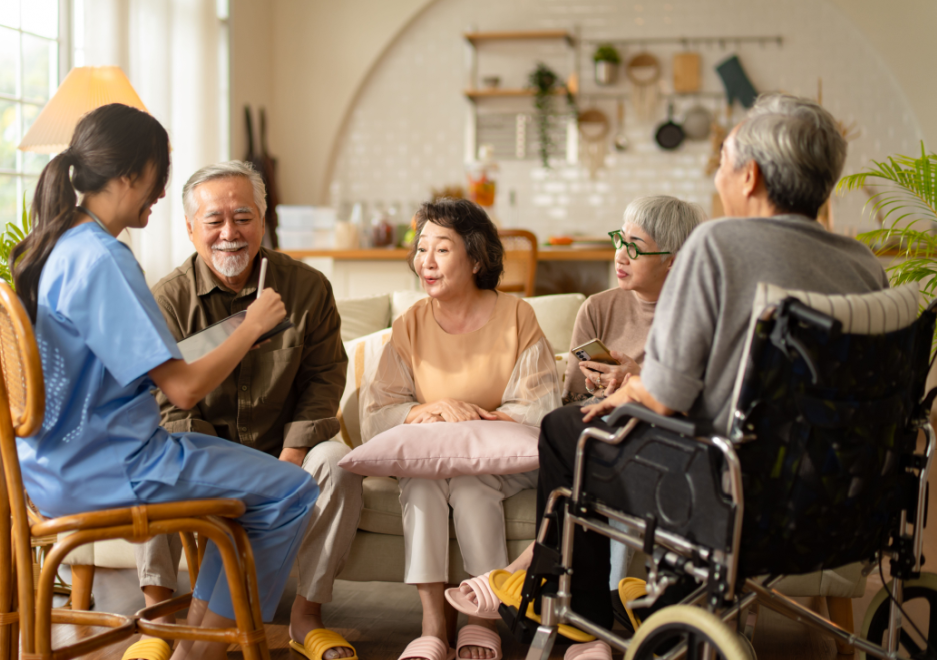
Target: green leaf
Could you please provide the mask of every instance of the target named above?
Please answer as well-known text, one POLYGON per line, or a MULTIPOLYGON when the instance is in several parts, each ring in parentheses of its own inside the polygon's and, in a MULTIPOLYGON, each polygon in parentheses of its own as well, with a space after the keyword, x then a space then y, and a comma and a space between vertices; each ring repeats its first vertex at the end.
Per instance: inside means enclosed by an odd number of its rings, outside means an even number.
POLYGON ((921 291, 928 300, 934 297, 937 286, 937 154, 927 153, 922 141, 920 156, 914 157, 898 154, 881 161, 872 161, 865 171, 843 177, 836 188, 838 194, 859 190, 867 191, 870 195, 863 210, 882 220, 881 228, 860 234, 857 238, 881 254, 897 247, 897 258, 902 260, 887 269, 891 283, 895 285, 914 281, 922 283, 921 291))

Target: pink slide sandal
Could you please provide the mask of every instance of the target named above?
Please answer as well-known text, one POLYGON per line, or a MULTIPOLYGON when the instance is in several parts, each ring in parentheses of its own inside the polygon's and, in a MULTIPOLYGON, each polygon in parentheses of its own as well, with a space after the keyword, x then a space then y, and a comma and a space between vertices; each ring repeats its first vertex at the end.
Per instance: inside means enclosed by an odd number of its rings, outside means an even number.
POLYGON ((493 660, 501 660, 502 656, 501 643, 501 639, 497 632, 491 630, 477 625, 466 625, 459 632, 456 647, 456 660, 459 660, 459 653, 463 647, 472 646, 485 648, 490 650, 495 654, 493 660))
POLYGON ((489 581, 489 572, 482 575, 464 580, 458 588, 452 588, 445 591, 445 596, 448 602, 458 611, 467 615, 485 619, 497 620, 501 618, 498 609, 501 602, 490 588, 489 581))
POLYGON ((397 660, 417 659, 434 660, 455 660, 456 654, 455 650, 448 647, 448 645, 438 638, 430 636, 424 636, 416 639, 409 643, 397 660))
POLYGON ((567 650, 564 656, 564 660, 612 660, 611 648, 608 644, 600 640, 587 643, 573 644, 567 650))

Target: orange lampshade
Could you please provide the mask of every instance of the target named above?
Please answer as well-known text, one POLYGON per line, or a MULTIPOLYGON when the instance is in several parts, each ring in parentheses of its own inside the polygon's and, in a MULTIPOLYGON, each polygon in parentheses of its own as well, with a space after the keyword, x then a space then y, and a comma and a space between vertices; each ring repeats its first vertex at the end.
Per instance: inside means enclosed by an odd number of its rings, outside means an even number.
POLYGON ((18 146, 20 150, 41 153, 56 153, 68 147, 75 128, 81 117, 98 107, 112 103, 120 103, 146 111, 145 107, 122 70, 116 66, 95 66, 91 67, 78 67, 71 70, 54 95, 43 109, 18 146))

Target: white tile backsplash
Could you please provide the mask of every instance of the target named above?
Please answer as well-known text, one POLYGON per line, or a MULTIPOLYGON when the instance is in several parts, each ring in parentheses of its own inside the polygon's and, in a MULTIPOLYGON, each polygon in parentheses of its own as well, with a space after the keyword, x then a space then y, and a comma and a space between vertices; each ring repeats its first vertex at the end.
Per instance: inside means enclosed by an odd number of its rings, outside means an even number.
MULTIPOLYGON (((922 134, 902 92, 876 52, 856 27, 826 0, 681 0, 629 2, 598 0, 439 0, 416 18, 391 45, 364 83, 338 144, 331 184, 333 206, 343 202, 392 203, 407 209, 428 196, 431 189, 465 182, 464 137, 471 106, 462 93, 466 85, 466 44, 460 35, 471 26, 481 30, 579 29, 583 40, 685 37, 691 49, 701 53, 703 91, 723 91, 714 66, 735 52, 758 91, 778 90, 815 97, 822 77, 824 105, 847 125, 856 124, 859 135, 850 145, 845 174, 861 170, 868 162, 896 152, 915 153, 922 134), (782 35, 783 46, 744 43, 694 44, 694 38, 726 35, 782 35)), ((619 225, 625 205, 636 196, 669 193, 710 208, 714 185, 704 170, 710 154, 710 141, 686 142, 675 152, 662 152, 652 140, 656 126, 667 118, 666 103, 660 103, 653 121, 638 122, 630 102, 626 104, 625 132, 631 146, 619 153, 609 144, 603 167, 592 181, 584 168, 555 158, 551 170, 542 169, 538 160, 502 161, 494 212, 505 225, 529 228, 541 238, 560 232, 603 233, 619 225), (511 190, 516 204, 508 205, 511 190)), ((502 87, 520 87, 538 59, 548 61, 563 77, 569 72, 568 57, 560 42, 482 44, 478 58, 479 75, 499 75, 502 87)), ((836 227, 870 228, 873 222, 861 213, 865 196, 855 193, 833 200, 836 227)), ((665 92, 670 86, 672 55, 684 49, 681 44, 646 45, 661 61, 665 92)), ((591 74, 592 45, 581 47, 580 85, 584 94, 597 92, 591 74)), ((580 109, 597 106, 612 122, 609 140, 617 133, 615 101, 580 98, 580 109)), ((689 96, 675 101, 676 119, 697 101, 717 111, 717 100, 689 96)), ((482 112, 493 102, 517 112, 530 112, 530 99, 479 102, 482 112)), ((630 85, 621 81, 608 92, 630 92, 630 85)), ((636 44, 621 53, 626 59, 640 50, 636 44)))

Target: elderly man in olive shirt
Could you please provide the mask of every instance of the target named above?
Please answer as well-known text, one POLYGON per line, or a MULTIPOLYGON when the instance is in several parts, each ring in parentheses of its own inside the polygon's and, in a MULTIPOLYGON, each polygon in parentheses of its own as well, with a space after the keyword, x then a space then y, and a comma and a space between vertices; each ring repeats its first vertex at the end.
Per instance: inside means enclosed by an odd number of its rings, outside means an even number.
MULTIPOLYGON (((248 163, 233 161, 206 167, 193 174, 182 191, 188 232, 197 252, 155 286, 153 293, 177 342, 245 308, 256 298, 261 257, 269 259, 264 286, 274 288, 282 297, 293 327, 256 347, 218 388, 191 410, 177 409, 160 393, 161 423, 169 432, 194 431, 219 436, 299 465, 315 477, 321 492, 297 558, 299 586, 291 614, 290 637, 301 646, 310 630, 322 628, 321 604, 332 600, 332 585, 347 557, 362 508, 361 478, 338 468, 337 463, 350 449, 331 439, 340 431, 336 414, 345 383, 347 360, 340 337, 340 321, 329 282, 321 273, 288 256, 259 247, 264 233, 265 191, 262 178, 248 163)), ((175 588, 182 541, 176 536, 159 536, 136 548, 140 582, 148 605, 169 598, 175 588)), ((337 643, 325 653, 326 660, 354 655, 350 648, 337 643)))

